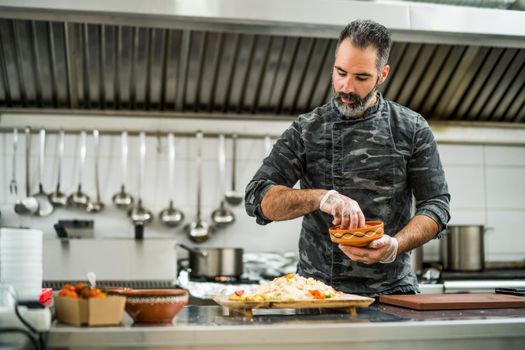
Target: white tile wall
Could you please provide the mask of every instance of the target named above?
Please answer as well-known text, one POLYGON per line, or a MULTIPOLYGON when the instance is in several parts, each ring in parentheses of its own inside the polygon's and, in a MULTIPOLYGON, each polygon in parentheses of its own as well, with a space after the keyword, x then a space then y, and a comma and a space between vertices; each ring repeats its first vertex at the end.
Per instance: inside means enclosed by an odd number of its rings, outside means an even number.
MULTIPOLYGON (((519 234, 519 228, 525 226, 525 147, 510 146, 476 145, 448 145, 439 145, 439 150, 446 173, 451 195, 451 224, 465 225, 472 224, 484 225, 490 229, 486 235, 485 246, 487 261, 513 261, 525 259, 525 235, 519 234)), ((438 261, 439 251, 438 241, 430 241, 424 247, 425 260, 438 261)))
MULTIPOLYGON (((520 260, 525 258, 525 235, 520 234, 520 228, 525 227, 525 147, 442 144, 439 148, 446 173, 452 198, 451 206, 452 216, 451 224, 481 224, 495 228, 487 237, 487 260, 520 260)), ((125 213, 115 208, 111 203, 111 196, 118 191, 121 183, 120 152, 120 136, 101 135, 100 170, 102 198, 107 207, 101 214, 90 214, 79 211, 58 209, 48 218, 22 217, 15 215, 13 208, 14 198, 9 194, 8 185, 11 176, 12 138, 10 134, 0 133, 0 204, 3 225, 25 225, 42 229, 47 239, 56 239, 52 225, 60 219, 74 218, 95 219, 96 237, 133 238, 133 228, 125 213)), ((257 225, 254 219, 247 216, 242 205, 233 209, 237 219, 234 225, 216 233, 204 246, 234 246, 243 247, 248 251, 296 251, 301 222, 299 219, 262 226, 257 225)), ((147 156, 143 190, 144 204, 157 215, 168 204, 167 141, 148 135, 147 142, 147 156)), ((194 162, 196 151, 194 138, 176 138, 176 173, 174 179, 175 204, 186 214, 186 223, 194 219, 196 200, 196 171, 194 162)), ((222 191, 218 175, 217 153, 218 139, 205 137, 203 144, 203 217, 208 220, 211 213, 219 204, 222 191)), ((242 190, 258 168, 265 154, 264 143, 262 139, 238 139, 238 189, 242 190)), ((67 134, 66 148, 62 174, 62 190, 67 193, 73 192, 78 184, 78 168, 77 155, 79 151, 78 135, 67 134)), ((57 174, 57 135, 48 135, 45 175, 43 181, 46 190, 51 191, 55 186, 57 174)), ((137 190, 138 170, 138 136, 129 136, 128 190, 135 194, 137 190)), ((146 230, 146 237, 173 238, 182 243, 190 243, 182 228, 171 229, 161 226, 157 218, 146 230)), ((88 156, 83 184, 84 191, 94 196, 92 137, 88 135, 88 156)), ((19 193, 24 194, 24 166, 23 162, 24 136, 21 134, 16 165, 19 193)), ((425 260, 438 260, 438 243, 433 241, 425 245, 425 260)), ((34 136, 31 154, 31 169, 36 172, 38 164, 38 138, 34 136)), ((227 140, 227 179, 231 177, 231 139, 227 140)), ((34 171, 31 180, 31 189, 36 192, 38 180, 34 171)))

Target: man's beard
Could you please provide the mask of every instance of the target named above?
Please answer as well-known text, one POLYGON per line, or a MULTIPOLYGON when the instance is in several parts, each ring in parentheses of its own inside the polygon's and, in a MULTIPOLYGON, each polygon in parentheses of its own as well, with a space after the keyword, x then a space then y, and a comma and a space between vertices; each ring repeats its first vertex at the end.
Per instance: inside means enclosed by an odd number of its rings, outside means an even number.
POLYGON ((377 83, 373 88, 364 98, 360 98, 360 96, 354 93, 348 93, 348 94, 341 92, 334 92, 334 99, 336 108, 338 109, 340 113, 347 117, 353 117, 362 115, 368 108, 368 104, 375 95, 377 91, 377 83), (351 103, 346 103, 341 100, 344 98, 351 101, 351 103))

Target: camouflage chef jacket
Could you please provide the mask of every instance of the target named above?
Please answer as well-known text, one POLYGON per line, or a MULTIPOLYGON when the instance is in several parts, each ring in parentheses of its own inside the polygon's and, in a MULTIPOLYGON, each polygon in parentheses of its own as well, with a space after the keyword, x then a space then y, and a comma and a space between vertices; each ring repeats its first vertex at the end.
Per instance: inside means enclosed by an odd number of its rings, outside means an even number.
MULTIPOLYGON (((272 222, 262 215, 260 204, 267 190, 277 184, 292 187, 298 180, 302 189, 334 189, 358 202, 367 220, 382 220, 385 224, 385 233, 392 236, 399 232, 409 221, 412 215, 412 193, 416 201, 416 215, 426 215, 438 223, 441 231, 449 221, 449 193, 434 137, 425 119, 414 111, 385 99, 378 93, 378 102, 360 119, 342 116, 332 101, 298 117, 277 141, 271 152, 246 188, 245 200, 247 213, 255 217, 260 225, 272 222)), ((329 238, 328 229, 333 218, 319 209, 303 217, 299 245, 298 273, 303 276, 318 279, 344 292, 374 296, 399 292, 418 291, 416 275, 411 268, 409 251, 398 255, 393 263, 387 264, 378 263, 369 265, 350 260, 329 238)))

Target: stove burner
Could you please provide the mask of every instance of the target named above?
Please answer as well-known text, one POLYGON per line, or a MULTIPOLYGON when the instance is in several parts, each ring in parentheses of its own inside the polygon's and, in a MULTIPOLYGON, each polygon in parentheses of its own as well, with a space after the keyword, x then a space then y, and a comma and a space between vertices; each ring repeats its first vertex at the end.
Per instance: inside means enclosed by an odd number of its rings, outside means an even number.
POLYGON ((443 271, 441 277, 443 281, 466 280, 506 280, 521 279, 525 279, 525 269, 485 269, 487 270, 476 272, 457 272, 443 271))
POLYGON ((213 277, 199 276, 190 276, 190 281, 195 282, 212 282, 224 284, 258 284, 260 280, 256 280, 247 278, 232 276, 217 276, 213 277))
POLYGON ((240 279, 241 278, 230 276, 215 276, 213 279, 214 281, 219 282, 223 282, 228 283, 232 282, 235 283, 239 281, 240 279))

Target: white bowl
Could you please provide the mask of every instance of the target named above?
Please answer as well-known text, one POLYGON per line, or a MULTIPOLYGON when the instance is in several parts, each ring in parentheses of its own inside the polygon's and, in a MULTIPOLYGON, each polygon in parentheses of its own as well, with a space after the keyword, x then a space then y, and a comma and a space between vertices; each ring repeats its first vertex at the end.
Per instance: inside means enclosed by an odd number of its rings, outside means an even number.
POLYGON ((13 268, 7 269, 2 268, 0 271, 0 277, 3 281, 7 278, 22 278, 26 276, 39 276, 43 275, 43 270, 40 266, 40 268, 25 268, 21 269, 21 268, 17 269, 13 268))
POLYGON ((43 241, 36 238, 28 238, 26 239, 2 239, 0 240, 0 244, 3 246, 13 246, 11 247, 18 246, 43 246, 43 241))
POLYGON ((43 263, 38 261, 34 262, 21 262, 19 263, 15 261, 7 261, 1 263, 0 268, 2 270, 9 271, 7 270, 28 269, 42 269, 43 263))
POLYGON ((7 255, 8 254, 0 256, 0 263, 2 262, 9 263, 7 262, 16 263, 35 263, 42 262, 43 258, 42 256, 36 255, 30 255, 23 257, 25 256, 7 255))
POLYGON ((39 259, 43 257, 43 254, 42 249, 21 249, 15 248, 17 249, 6 250, 0 251, 0 259, 8 258, 25 260, 29 258, 39 258, 39 259))
POLYGON ((42 280, 37 280, 33 281, 25 282, 12 281, 8 281, 2 282, 13 286, 14 288, 18 290, 27 289, 35 289, 42 288, 42 280))
POLYGON ((39 300, 40 295, 42 291, 42 290, 41 286, 40 288, 15 288, 17 295, 17 299, 20 300, 39 300))
POLYGON ((18 261, 22 262, 27 261, 42 261, 43 256, 41 255, 43 254, 23 254, 25 255, 10 253, 6 253, 8 254, 1 254, 0 257, 0 261, 18 261))
POLYGON ((19 262, 34 261, 42 261, 43 257, 43 255, 38 253, 34 254, 33 253, 29 254, 21 254, 7 253, 5 254, 1 254, 0 257, 0 261, 15 261, 19 262))
POLYGON ((23 237, 33 236, 38 237, 43 237, 43 232, 39 230, 34 229, 12 228, 0 228, 0 236, 4 238, 7 238, 14 237, 12 238, 23 237))
POLYGON ((2 283, 6 283, 11 285, 17 288, 23 289, 24 288, 35 288, 42 287, 42 278, 38 279, 36 279, 27 281, 11 280, 2 281, 2 283))
POLYGON ((1 266, 0 269, 0 273, 1 273, 0 277, 3 276, 7 275, 24 277, 24 274, 40 274, 44 271, 42 265, 38 266, 39 265, 31 266, 27 265, 29 266, 1 266))
POLYGON ((43 276, 43 272, 41 269, 40 271, 34 270, 36 271, 26 272, 22 274, 18 273, 15 271, 1 271, 0 279, 5 280, 9 279, 12 280, 29 280, 37 278, 42 278, 43 276))
POLYGON ((44 245, 34 242, 24 242, 8 243, 2 242, 0 246, 0 251, 7 252, 14 250, 31 249, 37 249, 42 250, 43 246, 44 245))

